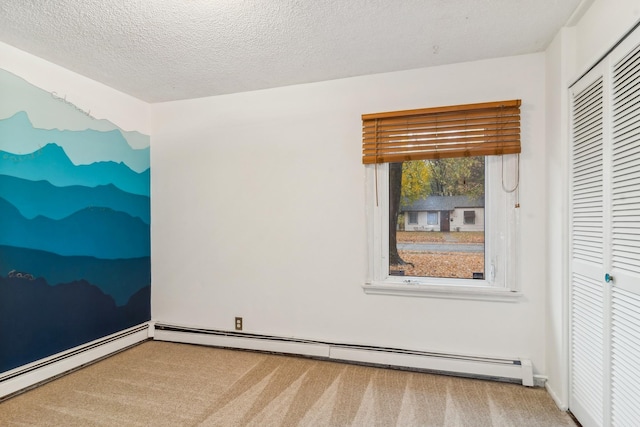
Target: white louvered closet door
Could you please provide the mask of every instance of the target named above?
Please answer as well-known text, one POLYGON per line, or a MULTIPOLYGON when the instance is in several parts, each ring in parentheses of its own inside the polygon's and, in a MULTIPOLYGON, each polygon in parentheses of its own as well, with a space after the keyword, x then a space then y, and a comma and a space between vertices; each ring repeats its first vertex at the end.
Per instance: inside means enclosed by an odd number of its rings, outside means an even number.
POLYGON ((611 272, 612 280, 611 311, 611 426, 640 426, 640 43, 640 37, 631 37, 611 54, 612 90, 611 139, 612 154, 611 167, 611 272))
POLYGON ((604 258, 604 184, 603 155, 605 103, 604 96, 604 81, 601 66, 593 70, 571 89, 571 131, 572 136, 571 155, 571 287, 570 291, 571 311, 571 394, 570 409, 585 427, 600 426, 604 418, 602 403, 604 396, 604 340, 603 332, 605 296, 602 281, 605 273, 604 258))
POLYGON ((640 30, 636 30, 608 55, 601 64, 584 77, 572 88, 571 185, 571 344, 571 388, 570 409, 584 426, 640 427, 640 30))

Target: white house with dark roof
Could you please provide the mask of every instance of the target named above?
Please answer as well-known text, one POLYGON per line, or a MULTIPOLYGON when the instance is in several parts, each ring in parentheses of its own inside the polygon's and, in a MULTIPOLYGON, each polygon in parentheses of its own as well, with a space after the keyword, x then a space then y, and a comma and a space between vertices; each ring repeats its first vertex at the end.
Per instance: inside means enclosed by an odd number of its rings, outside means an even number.
POLYGON ((407 206, 401 207, 401 211, 404 215, 404 230, 409 231, 484 231, 484 197, 476 198, 465 196, 428 196, 407 206))

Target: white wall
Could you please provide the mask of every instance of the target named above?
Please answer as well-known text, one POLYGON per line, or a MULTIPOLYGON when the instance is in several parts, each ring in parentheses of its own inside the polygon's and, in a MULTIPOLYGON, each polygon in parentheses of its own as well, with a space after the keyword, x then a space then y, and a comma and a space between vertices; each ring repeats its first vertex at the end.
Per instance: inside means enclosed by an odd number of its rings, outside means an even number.
POLYGON ((90 79, 8 45, 0 42, 0 67, 24 79, 35 86, 50 92, 83 110, 90 113, 95 118, 108 120, 127 131, 137 131, 150 136, 150 111, 149 104, 90 79))
POLYGON ((575 33, 574 29, 564 28, 556 37, 547 50, 546 70, 547 74, 546 106, 547 122, 546 142, 547 146, 547 164, 546 171, 548 240, 546 249, 548 273, 545 283, 547 287, 546 336, 546 352, 548 375, 547 387, 559 406, 566 410, 568 403, 568 361, 566 356, 568 349, 568 290, 566 286, 568 274, 568 178, 568 125, 569 121, 567 88, 572 68, 575 51, 573 47, 573 37, 575 33))
POLYGON ((576 73, 581 74, 603 57, 611 47, 640 20, 640 2, 636 0, 595 0, 591 6, 575 25, 576 36, 574 44, 576 73))
POLYGON ((543 175, 545 156, 544 54, 529 55, 324 82, 320 83, 153 105, 152 196, 153 229, 152 236, 153 267, 152 318, 159 322, 232 331, 234 316, 243 316, 245 332, 319 340, 473 354, 532 358, 536 371, 544 373, 545 188, 543 175), (520 231, 522 262, 519 277, 526 298, 520 303, 506 303, 365 295, 361 287, 365 280, 366 258, 364 168, 361 163, 361 114, 404 109, 511 99, 523 99, 520 231))
POLYGON ((548 379, 547 387, 559 406, 566 408, 568 404, 568 373, 569 369, 568 314, 568 226, 569 115, 568 87, 585 72, 640 20, 640 3, 636 0, 595 0, 571 28, 563 28, 546 51, 546 106, 547 128, 546 132, 547 154, 546 164, 548 240, 547 247, 547 273, 546 354, 548 379))

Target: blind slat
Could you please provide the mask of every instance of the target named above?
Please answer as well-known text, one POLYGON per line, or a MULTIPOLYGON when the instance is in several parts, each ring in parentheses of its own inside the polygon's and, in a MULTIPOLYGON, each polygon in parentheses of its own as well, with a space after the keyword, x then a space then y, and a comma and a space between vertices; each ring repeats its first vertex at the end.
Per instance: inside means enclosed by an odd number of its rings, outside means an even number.
POLYGON ((494 122, 500 119, 506 121, 519 117, 519 109, 509 107, 501 110, 501 114, 496 114, 496 111, 472 111, 453 114, 417 114, 412 116, 400 117, 396 117, 385 119, 373 119, 363 118, 363 123, 369 123, 373 124, 377 121, 389 126, 402 126, 409 122, 412 123, 439 124, 443 126, 450 125, 454 125, 457 123, 473 123, 494 122))
POLYGON ((515 138, 508 138, 506 137, 490 142, 483 141, 479 138, 475 140, 457 141, 433 141, 415 142, 410 145, 388 144, 378 144, 380 145, 371 144, 363 146, 363 154, 369 155, 380 154, 386 154, 410 152, 430 151, 439 149, 446 150, 458 149, 461 150, 486 148, 498 150, 502 147, 515 147, 519 146, 519 139, 515 138))
POLYGON ((419 133, 405 134, 380 135, 378 138, 368 137, 363 138, 364 145, 394 145, 398 144, 405 145, 413 143, 418 144, 428 143, 431 141, 442 143, 472 141, 494 141, 512 139, 519 139, 519 129, 510 129, 501 130, 490 130, 484 131, 476 130, 464 132, 459 132, 443 133, 437 132, 429 133, 423 132, 419 133))
POLYGON ((498 102, 463 105, 362 115, 363 125, 363 164, 459 157, 513 154, 520 153, 520 100, 512 100, 498 102))
POLYGON ((520 121, 515 122, 495 123, 485 123, 478 125, 465 125, 444 127, 442 126, 407 126, 391 128, 387 128, 379 126, 377 131, 364 127, 364 133, 372 136, 388 137, 392 138, 403 135, 419 137, 422 135, 436 134, 441 137, 454 136, 457 134, 466 134, 473 132, 481 134, 502 133, 511 130, 519 134, 520 125, 520 121))

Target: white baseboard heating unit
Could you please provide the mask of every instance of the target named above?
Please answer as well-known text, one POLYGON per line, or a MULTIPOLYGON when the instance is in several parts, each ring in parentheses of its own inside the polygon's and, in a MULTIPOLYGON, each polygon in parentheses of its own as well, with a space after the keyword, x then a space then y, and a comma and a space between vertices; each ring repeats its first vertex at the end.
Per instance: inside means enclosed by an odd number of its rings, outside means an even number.
POLYGON ((68 350, 0 374, 0 401, 4 400, 19 392, 29 389, 39 384, 53 379, 74 370, 149 339, 150 324, 145 323, 68 350))
POLYGON ((153 335, 155 340, 204 345, 217 347, 260 351, 298 355, 323 359, 415 370, 420 370, 437 373, 478 378, 483 378, 520 383, 526 386, 534 386, 533 370, 531 362, 527 359, 482 357, 409 350, 394 348, 344 344, 243 333, 185 327, 155 323, 153 335))

